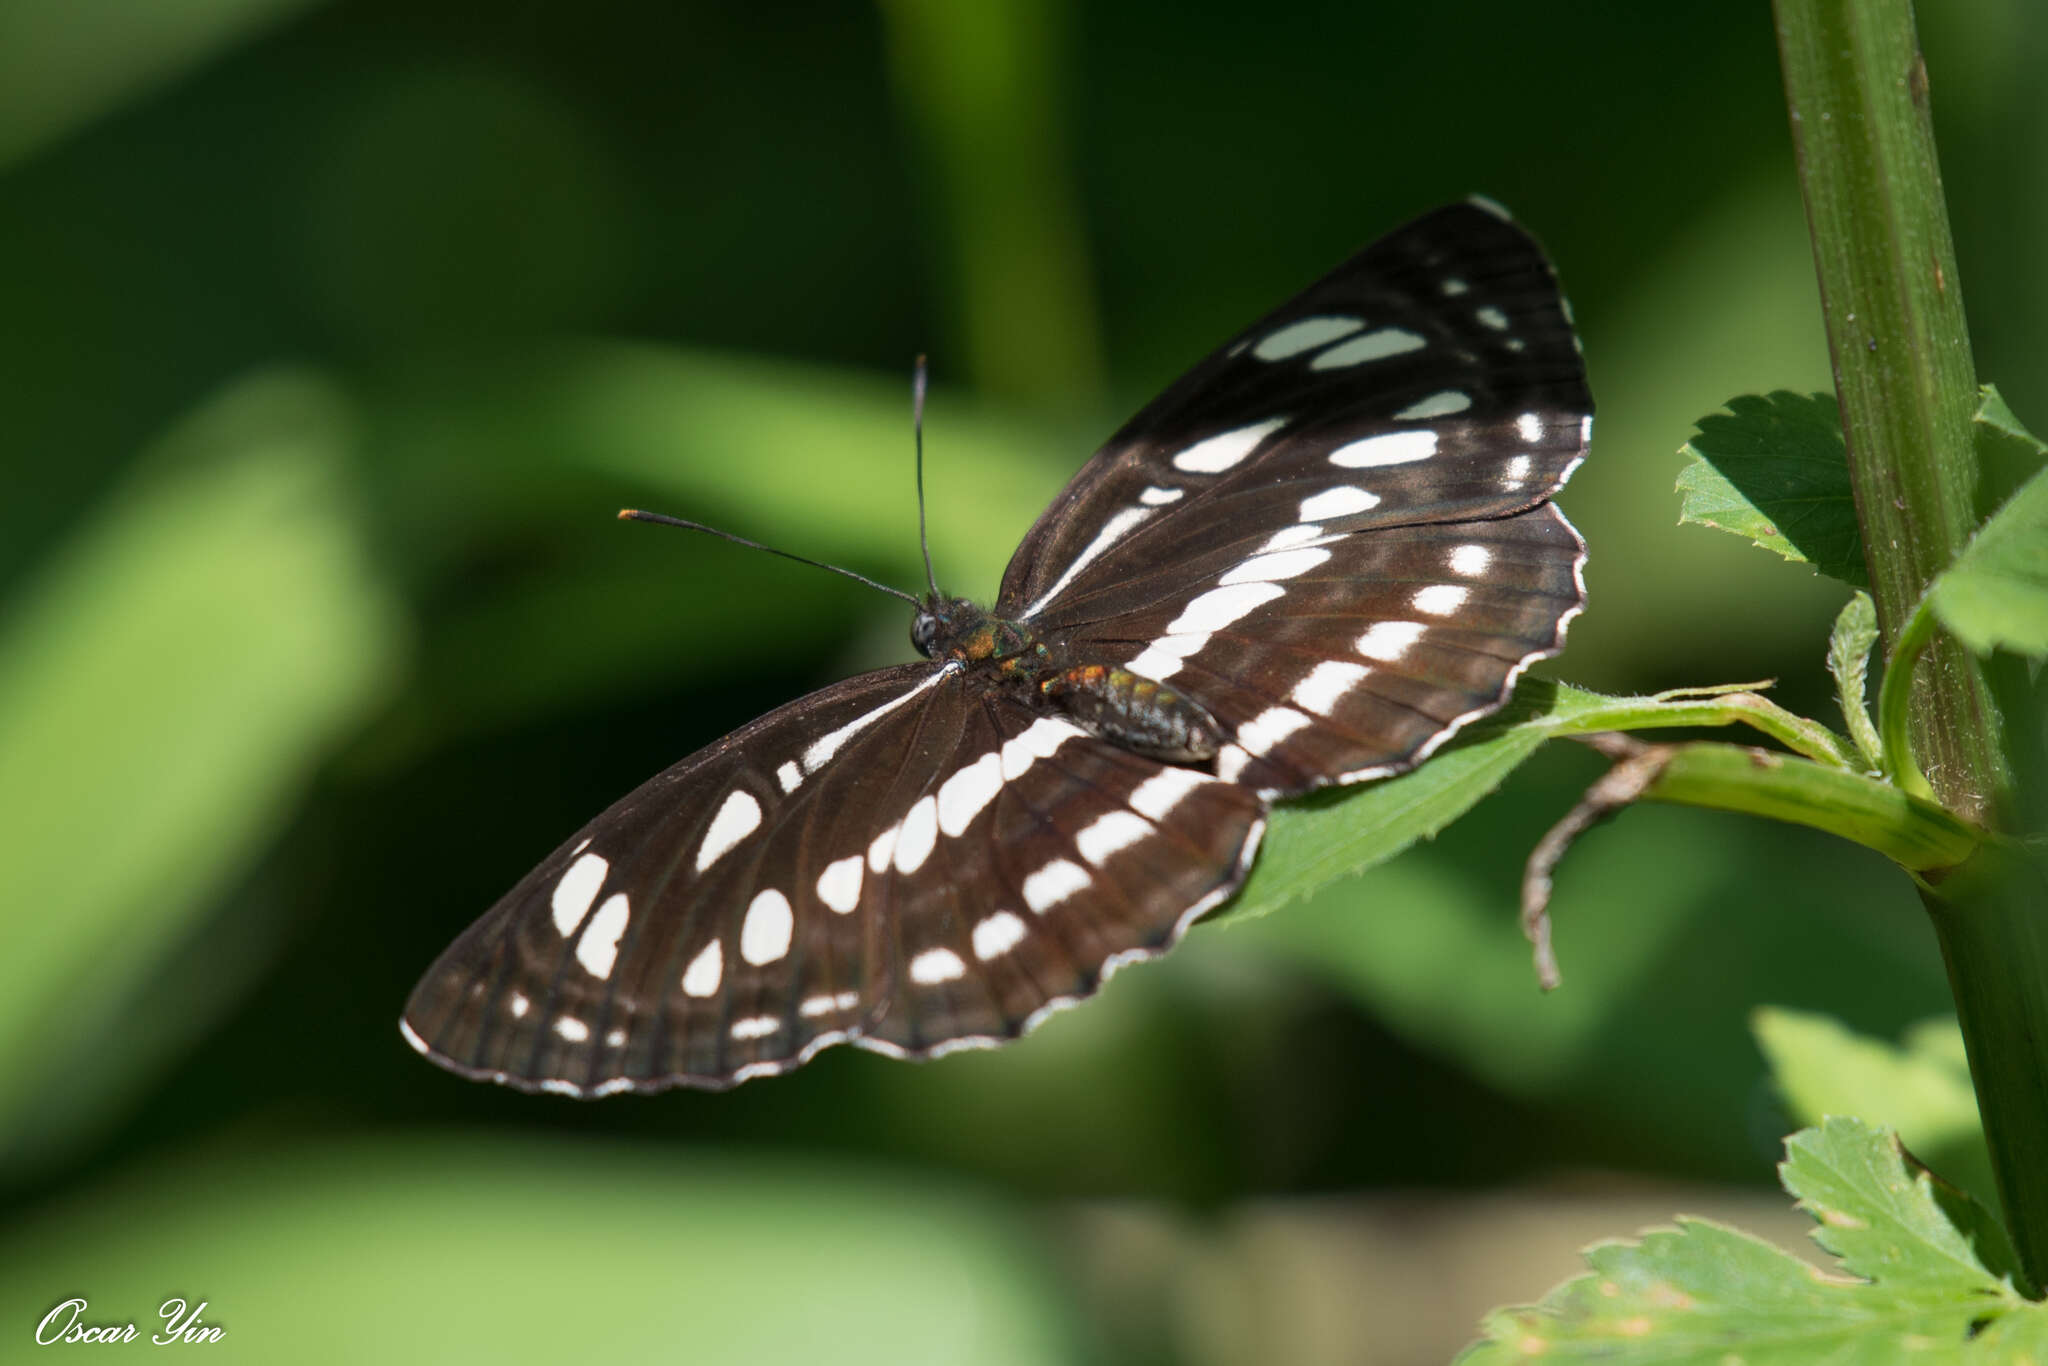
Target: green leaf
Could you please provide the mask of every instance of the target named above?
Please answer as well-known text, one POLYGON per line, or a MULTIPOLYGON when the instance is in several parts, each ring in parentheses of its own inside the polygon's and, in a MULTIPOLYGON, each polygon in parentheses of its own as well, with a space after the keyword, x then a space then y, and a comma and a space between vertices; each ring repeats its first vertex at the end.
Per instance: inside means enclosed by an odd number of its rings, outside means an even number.
POLYGON ((148 1360, 159 1305, 171 1294, 209 1303, 202 1318, 224 1328, 224 1338, 195 1352, 210 1362, 359 1363, 376 1360, 497 1363, 672 1362, 703 1366, 810 1361, 845 1366, 1042 1366, 1079 1359, 1067 1303, 1025 1217, 1016 1209, 940 1181, 665 1145, 466 1138, 281 1147, 274 1143, 151 1168, 31 1219, 15 1217, 0 1244, 0 1318, 22 1336, 67 1295, 88 1296, 88 1322, 136 1322, 135 1356, 148 1360))
POLYGON ((1993 385, 1983 385, 1980 390, 1980 403, 1973 420, 1979 457, 1985 468, 1987 480, 1993 488, 2016 488, 2048 464, 2048 446, 2026 429, 1993 385))
POLYGON ((1471 1366, 1538 1360, 1764 1366, 1803 1366, 1814 1361, 1949 1363, 2011 1361, 1989 1345, 2037 1342, 2048 1321, 2048 1305, 2027 1301, 1979 1259, 1969 1238, 1946 1213, 1925 1174, 1912 1171, 1892 1135, 1854 1120, 1833 1120, 1791 1138, 1782 1174, 1787 1188, 1819 1223, 1815 1239, 1842 1258, 1847 1276, 1820 1271, 1763 1241, 1708 1221, 1680 1217, 1676 1229, 1653 1231, 1637 1242, 1604 1242, 1586 1252, 1592 1274, 1568 1281, 1536 1305, 1498 1311, 1485 1320, 1482 1339, 1460 1359, 1471 1366))
POLYGON ((175 986, 194 994, 141 1030, 124 1013, 135 993, 162 989, 160 967, 285 821, 317 765, 385 696, 400 661, 401 623, 351 510, 346 477, 355 419, 344 400, 316 378, 277 374, 240 385, 181 425, 10 602, 0 620, 0 827, 8 831, 8 889, 0 949, 0 1133, 19 1145, 27 1124, 47 1133, 80 1098, 71 1088, 117 1086, 136 1056, 206 1022, 199 998, 232 987, 262 936, 230 934, 175 986))
MULTIPOLYGON (((1945 1211, 1926 1170, 1906 1157, 1895 1133, 1857 1118, 1836 1117, 1791 1136, 1780 1172, 1785 1188, 1818 1223, 1812 1235, 1822 1247, 1839 1257, 1847 1271, 1887 1287, 1893 1295, 1930 1301, 2011 1295, 2013 1289, 2003 1281, 2013 1260, 2009 1245, 1998 1247, 1993 1271, 1968 1233, 1945 1211)), ((1981 1206, 1970 1215, 1972 1225, 1997 1227, 1981 1206)))
POLYGON ((1929 603, 1942 624, 1971 650, 1982 655, 2002 647, 2036 658, 2048 657, 2048 469, 2040 470, 1992 515, 1929 590, 1929 603))
POLYGON ((1819 1124, 1828 1115, 1856 1115, 1894 1128, 1910 1149, 1951 1181, 1991 1199, 1996 1193, 1960 1031, 1953 1018, 1925 1022, 1910 1033, 1903 1048, 1855 1033, 1829 1016, 1765 1006, 1754 1013, 1751 1026, 1793 1120, 1804 1125, 1819 1124))
POLYGON ((1804 396, 1778 390, 1767 396, 1742 396, 1728 402, 1729 413, 1702 417, 1692 439, 1680 452, 1692 459, 1679 475, 1676 488, 1683 496, 1680 520, 1730 531, 1790 560, 1809 562, 1819 571, 1860 589, 1868 586, 1838 410, 1832 394, 1804 396))
POLYGON ((1830 639, 1828 667, 1837 684, 1839 707, 1859 752, 1873 771, 1882 771, 1882 746, 1867 706, 1867 676, 1869 655, 1879 639, 1874 604, 1868 594, 1858 589, 1842 609, 1835 622, 1830 639))
POLYGON ((1387 861, 1417 841, 1431 837, 1488 795, 1553 733, 1542 721, 1562 709, 1572 712, 1607 700, 1563 685, 1533 680, 1524 683, 1510 707, 1467 730, 1415 771, 1358 789, 1336 790, 1277 808, 1272 814, 1261 857, 1231 913, 1235 917, 1258 917, 1330 883, 1387 861))

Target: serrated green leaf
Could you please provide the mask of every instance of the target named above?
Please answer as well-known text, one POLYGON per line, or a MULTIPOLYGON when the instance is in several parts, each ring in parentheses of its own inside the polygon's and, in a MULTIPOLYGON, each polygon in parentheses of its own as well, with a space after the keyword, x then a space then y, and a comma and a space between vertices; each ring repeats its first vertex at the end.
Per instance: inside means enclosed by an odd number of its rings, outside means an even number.
POLYGON ((1992 1355, 1990 1343, 2016 1346, 2036 1341, 2048 1319, 2048 1306, 2026 1300, 1979 1262, 1967 1237, 1947 1218, 1924 1176, 1912 1174, 1891 1135, 1853 1120, 1836 1120, 1789 1140, 1785 1184, 1822 1223, 1817 1238, 1866 1280, 1825 1274, 1760 1240, 1706 1220, 1680 1218, 1675 1229, 1651 1231, 1638 1242, 1603 1242, 1586 1253, 1592 1273, 1559 1286, 1538 1305, 1496 1311, 1483 1322, 1484 1339, 1459 1358, 1467 1366, 1533 1361, 1671 1363, 1675 1366, 1800 1366, 1817 1361, 1868 1363, 1987 1363, 2015 1358, 1992 1355))
POLYGON ((1929 603, 1942 624, 1973 652, 1983 654, 2002 647, 2036 658, 2048 657, 2048 470, 2039 471, 1990 517, 1930 589, 1929 603))
POLYGON ((1778 390, 1767 396, 1742 396, 1728 402, 1728 413, 1702 417, 1692 438, 1680 452, 1692 459, 1679 476, 1676 489, 1683 495, 1680 520, 1729 531, 1791 560, 1809 562, 1819 571, 1860 589, 1868 586, 1837 404, 1831 394, 1800 395, 1778 390))
POLYGON ((1996 1197, 1974 1092, 1954 1018, 1927 1022, 1910 1034, 1904 1049, 1855 1033, 1830 1016, 1766 1006, 1753 1013, 1752 1028, 1792 1119, 1802 1125, 1818 1125, 1829 1115, 1854 1115, 1892 1127, 1910 1149, 1950 1181, 1987 1197, 1996 1197))
POLYGON ((1867 679, 1869 655, 1879 638, 1873 602, 1869 595, 1858 590, 1841 609, 1831 633, 1827 665, 1837 684, 1838 703, 1851 736, 1865 761, 1873 771, 1882 770, 1882 746, 1867 706, 1867 679))
MULTIPOLYGON (((1856 1118, 1831 1116, 1817 1129, 1804 1129, 1787 1140, 1787 1156, 1780 1168, 1783 1185, 1818 1222, 1813 1238, 1842 1261, 1848 1271, 1880 1284, 1894 1296, 1970 1301, 2011 1297, 2014 1292, 1988 1266, 1970 1237, 1944 1209, 1925 1170, 1908 1161, 1894 1132, 1856 1118)), ((1972 1215, 1972 1224, 1995 1224, 1988 1214, 1972 1215)), ((2010 1248, 2003 1248, 1998 1259, 2009 1262, 2010 1248)))

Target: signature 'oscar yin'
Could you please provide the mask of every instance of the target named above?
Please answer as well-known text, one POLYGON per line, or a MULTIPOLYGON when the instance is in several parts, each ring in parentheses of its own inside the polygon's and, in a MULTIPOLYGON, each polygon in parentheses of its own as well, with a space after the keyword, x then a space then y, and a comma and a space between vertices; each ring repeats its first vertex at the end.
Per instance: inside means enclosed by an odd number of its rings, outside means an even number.
POLYGON ((401 1029, 421 1054, 465 1076, 577 1096, 733 1083, 795 1067, 835 1041, 908 1057, 1003 1041, 1091 991, 1119 964, 1158 954, 1243 882, 1273 800, 1411 769, 1467 722, 1498 708, 1527 664, 1556 652, 1583 599, 1583 542, 1550 500, 1586 452, 1592 412, 1582 361, 1552 270, 1537 245, 1490 203, 1438 209, 1381 239, 1213 352, 1115 433, 1054 500, 1013 555, 992 608, 935 593, 918 600, 911 638, 924 659, 851 678, 782 707, 659 774, 578 830, 452 944, 414 990, 401 1029))

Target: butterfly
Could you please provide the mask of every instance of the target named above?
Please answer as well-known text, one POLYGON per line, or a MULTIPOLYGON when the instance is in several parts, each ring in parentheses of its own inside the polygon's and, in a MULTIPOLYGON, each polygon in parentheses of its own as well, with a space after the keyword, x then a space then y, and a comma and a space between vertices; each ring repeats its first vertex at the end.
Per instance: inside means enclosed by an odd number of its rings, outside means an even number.
POLYGON ((1505 700, 1524 667, 1558 652, 1583 599, 1584 542, 1550 501, 1587 452, 1593 408, 1567 307, 1541 248, 1496 206, 1477 200, 1433 211, 1380 239, 1210 354, 1116 432, 1060 492, 1016 549, 990 608, 933 591, 917 599, 911 639, 923 658, 842 681, 780 708, 661 772, 578 830, 455 941, 416 986, 400 1028, 415 1050, 462 1076, 575 1096, 729 1085, 794 1068, 838 1041, 905 1058, 1002 1043, 1091 992, 1119 965, 1161 954, 1246 878, 1274 800, 1404 772, 1505 700))

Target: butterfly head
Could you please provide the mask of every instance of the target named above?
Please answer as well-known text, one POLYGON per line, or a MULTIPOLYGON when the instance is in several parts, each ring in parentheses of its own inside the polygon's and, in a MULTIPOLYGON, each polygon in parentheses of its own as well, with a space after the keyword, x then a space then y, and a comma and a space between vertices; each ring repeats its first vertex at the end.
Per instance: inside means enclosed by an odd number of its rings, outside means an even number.
POLYGON ((987 612, 968 599, 932 594, 920 600, 911 628, 912 643, 919 652, 929 658, 938 659, 949 655, 957 643, 972 635, 989 621, 987 612))

